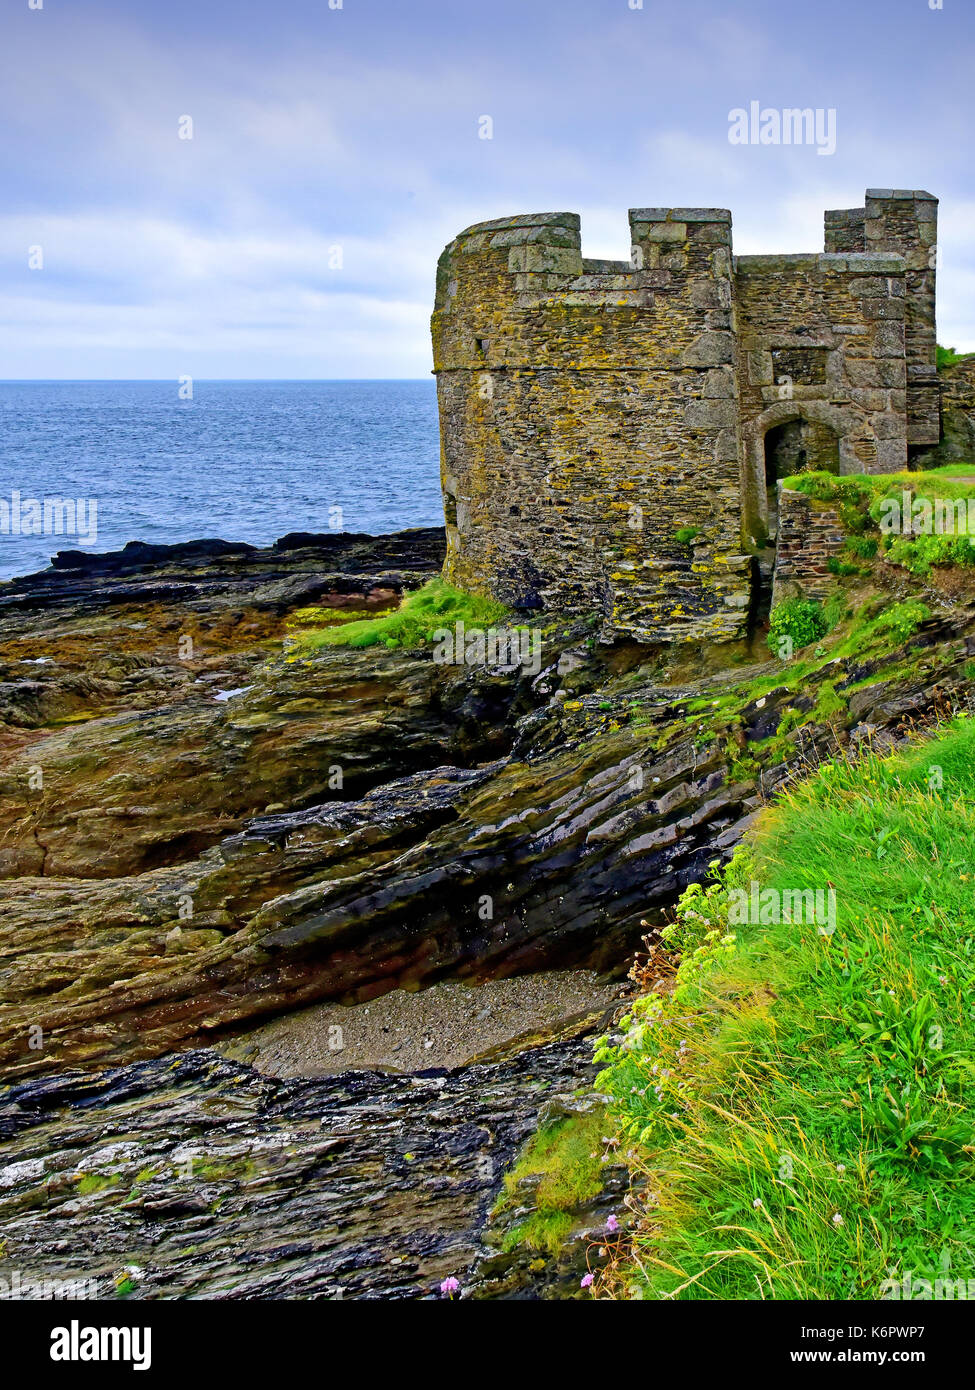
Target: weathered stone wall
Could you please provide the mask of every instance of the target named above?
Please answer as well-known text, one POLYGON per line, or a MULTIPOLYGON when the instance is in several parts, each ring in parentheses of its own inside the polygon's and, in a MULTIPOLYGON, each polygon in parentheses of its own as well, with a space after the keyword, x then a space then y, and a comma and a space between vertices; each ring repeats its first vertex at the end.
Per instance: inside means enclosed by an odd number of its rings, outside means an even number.
POLYGON ((941 370, 940 379, 942 392, 946 406, 975 412, 975 354, 941 370))
POLYGON ((605 631, 649 642, 741 636, 749 610, 754 554, 768 532, 764 442, 770 429, 799 420, 808 461, 850 472, 893 472, 937 429, 939 394, 933 372, 935 199, 925 193, 871 189, 862 208, 826 212, 825 254, 732 258, 730 213, 721 209, 638 209, 630 212, 631 262, 584 261, 575 213, 532 214, 475 225, 452 241, 439 260, 433 328, 448 547, 445 575, 454 583, 527 609, 601 612, 605 631))
POLYGON ((905 263, 904 341, 907 375, 908 444, 912 447, 936 444, 939 438, 939 394, 936 367, 936 328, 935 321, 938 200, 923 190, 870 189, 866 192, 864 208, 826 211, 825 216, 825 250, 830 253, 860 252, 901 255, 905 263))
POLYGON ((743 424, 745 507, 749 532, 760 541, 765 533, 765 437, 770 429, 796 418, 813 422, 837 436, 841 473, 895 471, 907 465, 906 370, 904 343, 905 261, 899 256, 852 253, 737 257, 735 282, 739 352, 739 395, 743 424))
POLYGON ((824 248, 827 253, 865 252, 865 208, 840 210, 827 210, 824 214, 824 248))
POLYGON ((806 494, 778 485, 778 533, 772 602, 773 606, 789 597, 800 596, 823 601, 836 586, 837 581, 828 568, 829 559, 840 555, 844 548, 846 535, 838 512, 827 504, 810 499, 806 494))
POLYGON ((645 641, 738 635, 749 602, 750 562, 741 552, 738 420, 731 325, 730 214, 724 211, 647 209, 630 213, 635 266, 582 260, 576 215, 537 215, 478 225, 454 240, 441 258, 433 332, 441 418, 443 479, 448 527, 447 577, 464 588, 490 592, 520 606, 599 609, 612 629, 645 641))
POLYGON ((936 365, 936 331, 935 316, 936 292, 937 218, 938 200, 923 190, 870 189, 865 196, 865 251, 876 253, 896 253, 904 257, 906 267, 904 333, 908 388, 908 444, 913 447, 937 444, 940 433, 940 401, 936 365))
POLYGON ((975 463, 975 356, 943 370, 939 375, 941 385, 943 434, 938 458, 932 461, 939 463, 962 461, 975 463))

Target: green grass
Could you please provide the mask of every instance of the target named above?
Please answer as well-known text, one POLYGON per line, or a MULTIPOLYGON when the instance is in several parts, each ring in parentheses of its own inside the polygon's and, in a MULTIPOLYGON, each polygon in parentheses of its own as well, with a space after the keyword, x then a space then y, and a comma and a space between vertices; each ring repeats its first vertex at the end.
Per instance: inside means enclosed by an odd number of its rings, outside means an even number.
POLYGON ((894 1278, 975 1278, 975 1073, 971 1043, 975 986, 975 721, 965 717, 896 756, 829 765, 762 814, 745 847, 707 889, 697 884, 685 893, 668 941, 683 954, 673 995, 642 997, 622 1024, 623 1042, 598 1046, 599 1089, 610 1094, 631 1164, 653 1193, 624 1267, 608 1275, 603 1288, 615 1297, 715 1299, 872 1299, 894 1278), (836 931, 823 934, 815 924, 733 925, 731 891, 755 881, 765 890, 836 889, 836 931))
POLYGON ((963 462, 944 465, 928 470, 924 470, 923 476, 930 476, 947 478, 964 477, 970 478, 975 476, 975 462, 963 462))
POLYGON ((876 538, 859 535, 853 535, 846 538, 845 548, 848 552, 862 559, 873 559, 877 554, 879 547, 879 542, 876 538))
POLYGON ((918 599, 907 599, 899 603, 890 604, 880 600, 869 601, 857 614, 848 634, 839 641, 831 654, 835 658, 860 658, 888 655, 904 644, 931 615, 927 606, 918 599))
POLYGON ((861 567, 855 564, 841 560, 837 557, 833 556, 828 559, 827 564, 827 570, 831 573, 841 577, 849 577, 861 574, 861 567))
POLYGON ((292 650, 299 653, 312 652, 325 646, 342 646, 361 648, 382 645, 388 648, 418 648, 431 643, 437 629, 451 628, 460 620, 468 627, 485 628, 504 624, 510 617, 508 609, 500 603, 463 592, 437 578, 427 582, 421 589, 405 594, 399 607, 391 612, 323 628, 297 632, 291 637, 292 650))
POLYGON ((944 347, 939 344, 936 349, 937 355, 937 366, 939 370, 956 365, 958 363, 971 359, 975 354, 970 353, 964 354, 959 354, 952 348, 948 348, 944 347))
POLYGON ((927 470, 903 471, 897 473, 872 475, 851 474, 840 476, 822 471, 812 471, 794 475, 782 480, 784 485, 819 501, 844 504, 860 510, 868 509, 872 520, 876 522, 883 499, 890 497, 899 500, 905 488, 918 496, 934 495, 947 499, 975 497, 975 485, 964 480, 975 476, 975 464, 953 464, 927 470), (936 494, 931 494, 932 479, 940 485, 936 494))
POLYGON ((76 1191, 78 1195, 85 1196, 101 1191, 118 1183, 120 1179, 117 1175, 93 1174, 83 1174, 77 1184, 76 1191))
POLYGON ((532 1207, 527 1217, 513 1226, 506 1235, 503 1248, 509 1250, 522 1243, 535 1250, 555 1254, 574 1225, 572 1212, 596 1196, 602 1188, 602 1158, 607 1119, 604 1108, 600 1106, 588 1112, 559 1119, 543 1127, 534 1134, 513 1168, 505 1175, 503 1188, 495 1205, 495 1215, 518 1206, 525 1200, 523 1183, 534 1189, 534 1196, 528 1199, 532 1207))

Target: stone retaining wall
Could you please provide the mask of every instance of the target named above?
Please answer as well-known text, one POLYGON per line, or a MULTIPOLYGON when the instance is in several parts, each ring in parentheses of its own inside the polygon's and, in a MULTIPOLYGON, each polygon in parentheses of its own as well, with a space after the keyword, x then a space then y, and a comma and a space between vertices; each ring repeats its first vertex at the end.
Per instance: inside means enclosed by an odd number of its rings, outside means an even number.
POLYGON ((840 556, 847 537, 838 513, 834 508, 780 484, 778 490, 778 531, 772 601, 773 606, 788 598, 798 596, 822 601, 835 589, 837 580, 828 569, 829 559, 840 556))

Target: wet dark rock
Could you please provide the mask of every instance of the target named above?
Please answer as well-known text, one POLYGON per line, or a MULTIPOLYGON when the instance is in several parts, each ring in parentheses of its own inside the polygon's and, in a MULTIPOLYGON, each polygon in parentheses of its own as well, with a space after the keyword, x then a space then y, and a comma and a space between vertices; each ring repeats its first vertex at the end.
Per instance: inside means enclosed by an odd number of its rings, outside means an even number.
POLYGON ((338 587, 339 592, 354 592, 347 579, 397 574, 399 582, 440 572, 445 550, 445 537, 442 528, 419 528, 377 537, 359 533, 310 534, 295 533, 266 548, 213 539, 160 546, 134 541, 115 552, 62 551, 52 559, 52 568, 0 583, 0 614, 81 604, 91 614, 104 605, 173 600, 205 600, 210 606, 225 607, 235 598, 251 602, 263 587, 309 575, 338 587))
MULTIPOLYGON (((517 1052, 454 1071, 394 1076, 365 1071, 280 1080, 219 1054, 260 1021, 318 1003, 352 1004, 449 980, 475 982, 576 965, 617 972, 646 924, 736 845, 766 796, 841 748, 880 747, 973 702, 966 661, 975 648, 975 614, 962 604, 926 623, 904 652, 827 664, 797 692, 782 684, 760 699, 721 700, 781 668, 757 646, 725 671, 711 649, 667 653, 598 644, 586 621, 545 631, 540 671, 438 665, 428 650, 322 648, 300 657, 289 644, 296 607, 382 611, 439 569, 444 536, 435 530, 386 537, 290 535, 270 549, 204 544, 131 548, 0 587, 0 1064, 11 1089, 0 1093, 0 1134, 8 1143, 0 1179, 0 1228, 17 1269, 108 1280, 135 1265, 135 1297, 426 1297, 450 1274, 474 1297, 571 1297, 624 1179, 609 1163, 602 1195, 576 1213, 564 1248, 550 1259, 511 1245, 512 1211, 490 1217, 501 1174, 551 1103, 570 1105, 590 1083, 589 1042, 563 1033, 520 1039, 517 1052), (846 710, 815 723, 818 687, 828 679, 839 693, 856 683, 846 710)), ((531 1209, 530 1183, 514 1212, 531 1209)))
POLYGON ((502 1063, 400 1077, 361 1072, 307 1080, 277 1080, 203 1050, 92 1075, 71 1074, 28 1082, 0 1094, 0 1131, 5 1155, 0 1173, 0 1225, 6 1246, 0 1276, 19 1270, 22 1279, 96 1279, 100 1298, 112 1298, 129 1270, 130 1298, 436 1298, 441 1280, 451 1276, 476 1296, 533 1296, 562 1279, 566 1292, 579 1288, 575 1260, 568 1256, 542 1280, 514 1260, 501 1260, 486 1239, 489 1215, 504 1172, 536 1126, 542 1107, 589 1084, 591 1043, 584 1039, 534 1048, 502 1063))
POLYGON ((87 573, 116 574, 153 567, 170 562, 204 561, 228 556, 253 554, 257 547, 241 542, 229 542, 218 539, 203 539, 188 542, 169 544, 151 544, 136 540, 128 542, 122 550, 113 552, 59 551, 50 559, 53 569, 80 571, 87 573))

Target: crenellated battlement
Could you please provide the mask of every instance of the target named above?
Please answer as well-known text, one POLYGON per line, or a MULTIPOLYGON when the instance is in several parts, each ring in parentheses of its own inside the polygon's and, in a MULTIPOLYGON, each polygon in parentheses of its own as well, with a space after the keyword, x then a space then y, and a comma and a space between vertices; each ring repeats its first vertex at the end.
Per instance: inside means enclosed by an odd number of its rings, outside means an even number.
POLYGON ((930 442, 934 342, 933 271, 926 268, 936 233, 936 201, 923 192, 869 191, 862 210, 826 212, 825 251, 795 255, 734 257, 731 212, 716 208, 640 208, 629 211, 631 256, 624 262, 583 258, 579 216, 565 212, 527 214, 475 224, 453 239, 440 258, 432 328, 441 420, 443 485, 448 528, 447 576, 457 583, 526 608, 602 609, 607 629, 649 642, 734 637, 743 632, 753 597, 755 561, 773 528, 768 449, 842 471, 891 471, 906 464, 908 445, 930 442))
POLYGON ((717 355, 715 342, 696 343, 702 330, 728 332, 731 303, 731 221, 726 209, 637 209, 630 211, 631 259, 623 263, 582 258, 579 216, 569 213, 529 214, 474 225, 455 238, 440 258, 433 323, 435 370, 444 372, 485 366, 534 368, 572 366, 594 370, 643 370, 649 353, 669 368, 730 363, 730 340, 717 355))

